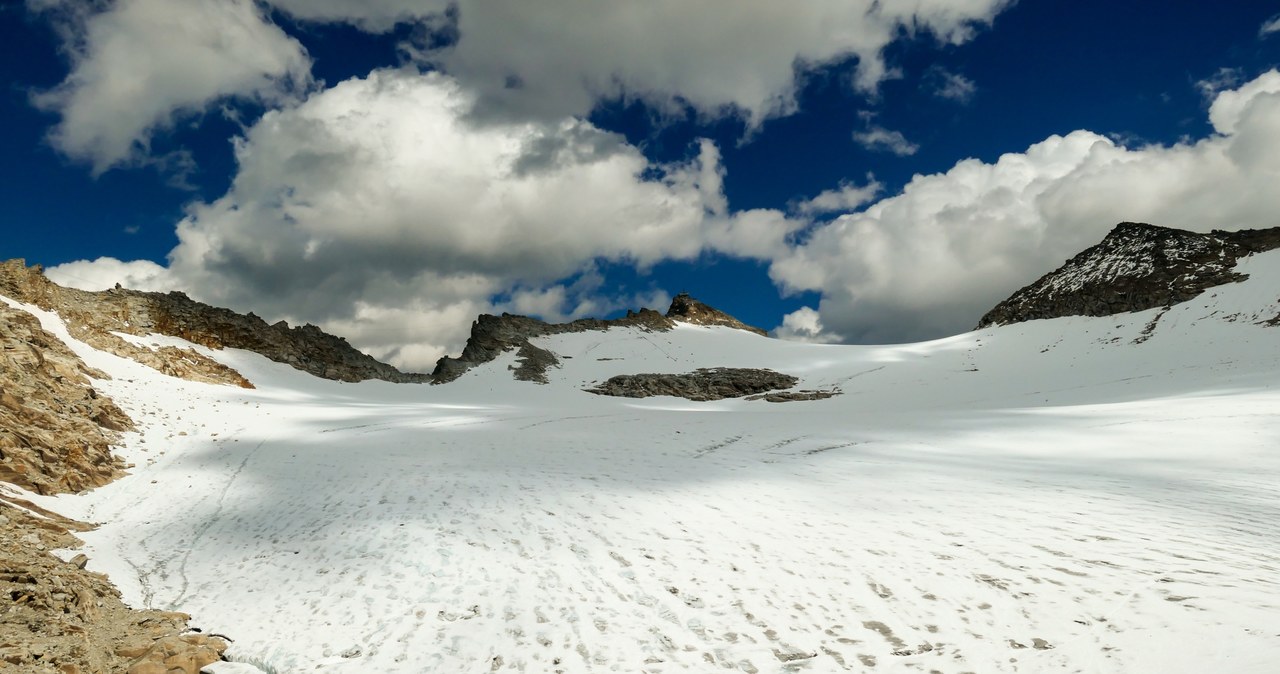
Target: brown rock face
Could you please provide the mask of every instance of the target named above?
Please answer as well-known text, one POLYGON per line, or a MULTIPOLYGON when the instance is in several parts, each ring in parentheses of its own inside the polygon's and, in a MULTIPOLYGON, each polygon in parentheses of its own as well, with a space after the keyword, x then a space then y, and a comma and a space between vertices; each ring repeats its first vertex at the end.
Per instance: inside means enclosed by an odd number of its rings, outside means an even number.
POLYGON ((139 336, 156 333, 181 338, 213 349, 238 348, 249 350, 323 378, 350 382, 376 379, 397 382, 429 382, 428 375, 404 373, 351 347, 344 339, 325 333, 312 324, 293 329, 283 322, 270 325, 253 314, 244 315, 198 302, 179 292, 153 293, 118 288, 97 293, 62 287, 48 280, 39 266, 27 268, 23 259, 0 263, 0 294, 60 314, 76 338, 102 350, 135 360, 167 374, 192 380, 252 387, 240 374, 194 351, 169 347, 153 350, 139 347, 111 333, 116 332, 139 336))
POLYGON ((88 367, 59 340, 41 328, 35 317, 0 303, 0 479, 41 494, 78 492, 109 482, 122 474, 123 463, 111 453, 111 445, 118 440, 118 431, 133 430, 133 421, 110 400, 96 392, 88 377, 104 379, 108 376, 88 367))
POLYGON ((718 310, 695 299, 686 293, 680 293, 674 298, 666 315, 670 319, 682 322, 700 325, 711 325, 729 327, 755 333, 767 337, 767 332, 759 328, 745 324, 736 318, 718 310))
POLYGON ((1280 247, 1280 228, 1231 232, 1217 231, 1205 234, 1138 223, 1118 224, 1101 242, 1070 259, 1061 267, 1018 291, 982 317, 977 328, 1065 316, 1103 316, 1167 306, 1192 299, 1210 287, 1243 280, 1247 277, 1233 270, 1237 261, 1247 255, 1280 247))
MULTIPOLYGON (((13 496, 0 485, 0 671, 84 674, 101 672, 158 671, 168 674, 198 674, 200 668, 219 659, 227 644, 220 639, 185 634, 189 615, 157 611, 136 611, 126 607, 105 576, 85 570, 89 559, 82 554, 65 563, 47 551, 78 547, 82 544, 69 532, 90 530, 93 526, 70 520, 13 496)), ((120 432, 134 429, 133 421, 109 399, 95 391, 89 378, 106 379, 108 375, 90 368, 30 314, 0 302, 0 480, 43 494, 76 492, 102 485, 123 474, 123 464, 110 451, 120 432)), ((158 365, 180 369, 185 351, 158 365)), ((89 340, 105 337, 84 324, 81 331, 89 340)))

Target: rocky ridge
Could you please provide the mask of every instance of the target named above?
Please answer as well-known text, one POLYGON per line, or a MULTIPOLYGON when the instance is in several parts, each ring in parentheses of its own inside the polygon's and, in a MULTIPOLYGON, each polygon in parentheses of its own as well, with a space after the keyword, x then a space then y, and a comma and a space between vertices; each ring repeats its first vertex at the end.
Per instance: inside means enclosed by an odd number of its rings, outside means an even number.
POLYGON ((1169 306, 1192 299, 1211 287, 1243 280, 1247 277, 1233 270, 1239 258, 1280 247, 1280 228, 1230 232, 1217 230, 1204 234, 1141 223, 1124 222, 1119 224, 1098 244, 1069 259, 1059 268, 1016 292, 981 318, 976 328, 1067 316, 1103 316, 1169 306))
POLYGON ((42 329, 36 317, 0 302, 0 480, 40 494, 79 492, 110 482, 123 473, 124 463, 112 454, 111 445, 120 442, 120 432, 134 429, 134 422, 108 398, 96 391, 89 378, 108 379, 106 374, 90 368, 54 335, 42 329))
POLYGON ((629 312, 622 318, 605 320, 590 318, 559 324, 553 324, 529 317, 504 313, 499 316, 483 314, 474 322, 467 342, 460 357, 441 357, 432 373, 435 384, 451 382, 473 367, 493 360, 506 351, 516 350, 519 364, 513 369, 515 379, 547 384, 546 370, 559 364, 559 359, 554 353, 531 344, 528 340, 545 336, 626 327, 652 331, 668 331, 679 322, 703 325, 717 325, 740 329, 766 336, 765 331, 745 324, 733 317, 694 299, 684 292, 676 296, 665 316, 649 308, 629 312))
POLYGON ((28 267, 22 259, 0 263, 0 294, 60 314, 74 337, 99 349, 134 360, 165 373, 185 379, 252 387, 239 373, 191 349, 140 347, 114 333, 144 337, 152 333, 177 337, 212 349, 237 348, 249 350, 322 378, 352 382, 377 379, 398 383, 429 382, 429 375, 402 372, 355 349, 345 339, 327 334, 312 324, 292 328, 282 321, 270 325, 252 313, 245 315, 192 300, 182 292, 156 293, 119 288, 97 292, 61 287, 44 276, 41 266, 28 267))

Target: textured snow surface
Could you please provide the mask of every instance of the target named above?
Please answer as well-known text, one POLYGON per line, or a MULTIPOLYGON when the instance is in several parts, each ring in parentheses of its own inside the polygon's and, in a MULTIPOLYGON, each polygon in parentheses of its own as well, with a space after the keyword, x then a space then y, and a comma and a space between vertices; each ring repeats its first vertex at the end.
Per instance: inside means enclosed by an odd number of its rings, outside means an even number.
MULTIPOLYGON (((1223 286, 1161 315, 1145 341, 1142 334, 1159 312, 1031 322, 920 344, 885 347, 818 346, 781 342, 719 327, 571 334, 536 341, 566 358, 545 386, 511 380, 511 354, 444 386, 328 383, 243 352, 210 352, 259 385, 255 391, 182 382, 76 344, 85 359, 116 377, 99 385, 143 426, 121 452, 138 466, 131 476, 86 495, 40 500, 43 505, 105 524, 86 536, 91 569, 108 572, 132 603, 187 611, 203 629, 231 635, 233 658, 263 662, 280 672, 1104 672, 1276 672, 1280 649, 1280 331, 1255 324, 1280 314, 1280 257, 1270 252, 1241 261, 1249 282, 1223 286), (687 371, 712 366, 768 367, 801 377, 801 388, 839 387, 845 393, 829 400, 788 403, 608 398, 581 392, 583 386, 616 374, 687 371)), ((57 318, 34 311, 55 331, 57 318)))

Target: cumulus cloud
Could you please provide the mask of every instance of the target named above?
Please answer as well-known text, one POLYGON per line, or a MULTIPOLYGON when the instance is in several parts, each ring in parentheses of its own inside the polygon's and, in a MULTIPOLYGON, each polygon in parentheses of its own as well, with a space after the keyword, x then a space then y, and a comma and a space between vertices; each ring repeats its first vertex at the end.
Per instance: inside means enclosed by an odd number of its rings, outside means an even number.
POLYGON ((65 155, 91 163, 96 174, 115 166, 148 162, 150 141, 179 117, 201 113, 228 97, 244 97, 272 106, 306 88, 311 62, 301 45, 273 24, 265 10, 268 5, 305 22, 346 22, 375 33, 407 23, 416 27, 420 45, 405 47, 424 64, 444 70, 480 97, 481 112, 507 120, 552 119, 589 113, 601 99, 641 100, 664 110, 683 113, 688 106, 703 116, 741 115, 751 125, 794 111, 798 71, 839 62, 853 62, 856 86, 870 92, 888 75, 882 50, 902 35, 929 34, 942 43, 964 43, 1013 0, 822 0, 799 7, 763 0, 731 3, 692 3, 680 1, 602 3, 584 13, 578 1, 459 0, 118 0, 109 4, 77 0, 28 0, 28 8, 51 16, 63 29, 73 69, 61 86, 35 97, 37 104, 62 116, 50 139, 65 155))
POLYGON ((801 6, 762 0, 729 3, 695 3, 676 1, 596 3, 587 13, 576 0, 551 0, 535 3, 518 0, 376 0, 358 3, 341 0, 270 0, 272 5, 300 19, 320 22, 345 21, 369 31, 386 31, 398 23, 419 24, 434 43, 438 31, 449 33, 444 47, 415 50, 427 62, 440 67, 480 93, 486 108, 519 118, 585 114, 602 98, 629 97, 669 109, 688 105, 706 116, 738 111, 753 124, 795 109, 796 70, 856 58, 856 86, 872 91, 888 72, 881 52, 889 43, 905 34, 931 33, 941 43, 961 44, 1012 2, 1007 0, 821 0, 801 6))
POLYGON ((1280 72, 1272 70, 1233 90, 1225 90, 1218 92, 1209 108, 1209 119, 1215 130, 1221 134, 1233 134, 1248 111, 1250 105, 1267 105, 1269 98, 1261 95, 1280 93, 1280 72))
POLYGON ((887 129, 881 126, 872 124, 867 130, 853 133, 853 140, 866 149, 878 152, 888 152, 898 156, 907 156, 915 154, 919 149, 918 145, 909 141, 901 132, 887 129))
POLYGON ((46 276, 51 280, 63 286, 92 291, 106 290, 118 284, 131 289, 154 291, 165 291, 178 289, 167 268, 150 261, 143 260, 126 262, 110 257, 102 257, 92 261, 76 261, 55 266, 46 270, 46 276))
MULTIPOLYGON (((774 211, 727 212, 718 149, 707 140, 696 144, 688 161, 655 166, 623 138, 571 117, 552 123, 472 124, 468 117, 475 98, 448 75, 388 69, 338 84, 291 108, 268 112, 235 143, 238 171, 228 193, 213 201, 192 203, 177 229, 179 244, 170 254, 166 276, 198 299, 266 315, 320 324, 403 366, 428 369, 435 358, 459 347, 476 312, 510 308, 560 318, 613 309, 620 300, 662 300, 658 297, 603 298, 591 270, 600 259, 644 268, 660 261, 691 259, 708 252, 769 259, 780 253, 801 223, 774 211)), ((66 272, 87 278, 119 274, 118 261, 69 265, 66 272)))
POLYGON ((969 329, 987 309, 1019 287, 1058 266, 1065 258, 1098 241, 1117 221, 1133 220, 1195 230, 1280 226, 1280 192, 1273 188, 1280 176, 1280 74, 1273 70, 1237 88, 1219 93, 1209 113, 1217 134, 1196 142, 1128 149, 1096 133, 1081 131, 1048 138, 1023 152, 1006 154, 992 164, 964 160, 945 173, 916 177, 899 194, 815 228, 806 241, 775 261, 769 273, 785 291, 815 290, 822 293, 818 312, 824 328, 856 342, 888 342, 932 338, 969 329))
POLYGON ((74 0, 30 0, 31 9, 48 14, 60 27, 73 68, 63 83, 52 90, 34 96, 35 103, 62 116, 49 138, 54 146, 69 157, 90 163, 96 175, 116 166, 149 162, 149 144, 156 131, 172 127, 179 116, 200 113, 214 101, 235 95, 275 105, 309 82, 310 61, 300 44, 270 23, 254 0, 119 0, 96 12, 98 6, 74 0))
POLYGON ((819 312, 810 307, 803 307, 784 316, 781 324, 775 329, 774 333, 778 338, 787 340, 814 343, 837 343, 843 340, 841 336, 825 329, 822 323, 819 312))
POLYGON ((702 114, 717 115, 736 109, 752 124, 795 110, 796 70, 857 58, 855 85, 872 92, 888 73, 882 51, 902 34, 930 33, 943 43, 963 43, 1007 5, 1008 0, 821 0, 800 5, 763 0, 748 0, 731 4, 677 1, 597 3, 588 14, 573 0, 532 3, 515 0, 460 3, 456 44, 433 55, 434 61, 481 92, 484 101, 519 114, 581 114, 602 98, 625 97, 643 100, 665 109, 689 105, 702 114))

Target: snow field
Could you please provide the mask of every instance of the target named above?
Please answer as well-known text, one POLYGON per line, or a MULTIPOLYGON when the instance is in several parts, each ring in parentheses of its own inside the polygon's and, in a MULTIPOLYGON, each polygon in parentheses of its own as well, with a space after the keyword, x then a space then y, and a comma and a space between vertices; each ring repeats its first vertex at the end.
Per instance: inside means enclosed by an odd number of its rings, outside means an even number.
MULTIPOLYGON (((616 331, 565 335, 538 341, 565 358, 546 387, 510 379, 510 355, 442 387, 324 382, 245 352, 209 352, 259 385, 254 391, 183 382, 74 343, 84 358, 115 377, 99 385, 143 427, 121 452, 138 465, 132 476, 85 495, 43 500, 42 505, 105 524, 86 536, 92 569, 108 572, 130 602, 190 612, 199 626, 234 637, 233 656, 258 658, 282 672, 684 672, 1273 672, 1280 659, 1280 390, 1280 330, 1255 324, 1279 314, 1280 258, 1267 253, 1241 263, 1255 277, 1164 312, 1033 322, 916 345, 863 347, 794 345, 718 328, 683 327, 667 333, 616 331), (617 373, 681 372, 702 366, 770 367, 802 377, 802 388, 841 388, 830 400, 790 403, 603 398, 580 388, 617 373)), ((57 317, 32 311, 57 332, 57 317)))

